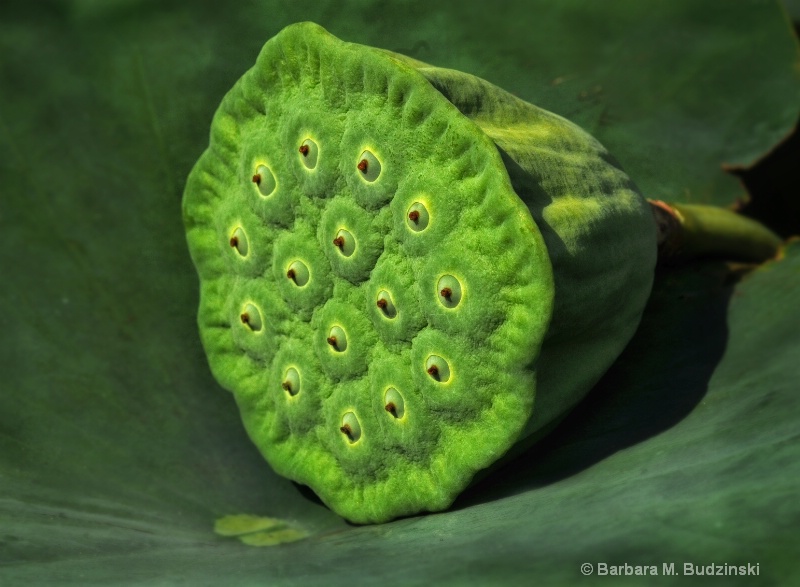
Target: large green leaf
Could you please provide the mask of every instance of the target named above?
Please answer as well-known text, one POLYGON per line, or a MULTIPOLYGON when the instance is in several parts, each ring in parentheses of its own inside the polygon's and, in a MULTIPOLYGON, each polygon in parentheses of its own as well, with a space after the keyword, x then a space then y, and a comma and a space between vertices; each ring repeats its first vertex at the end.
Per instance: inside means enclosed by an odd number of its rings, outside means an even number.
POLYGON ((703 263, 661 273, 640 331, 627 351, 584 404, 544 444, 466 493, 449 512, 369 527, 350 527, 289 482, 273 474, 246 439, 232 398, 211 379, 196 332, 197 280, 185 247, 179 200, 186 174, 205 146, 211 117, 223 94, 253 61, 262 43, 291 21, 315 20, 343 39, 408 52, 419 59, 483 76, 520 96, 576 120, 606 143, 648 195, 730 203, 740 190, 718 164, 750 161, 771 146, 798 117, 797 50, 782 12, 776 3, 656 2, 541 2, 463 10, 450 3, 322 2, 241 2, 233 9, 214 2, 177 3, 140 0, 5 2, 0 10, 0 254, 0 584, 350 584, 376 577, 400 584, 543 579, 550 583, 581 581, 580 562, 647 563, 760 563, 760 580, 783 582, 798 576, 797 449, 800 247, 740 280, 724 265, 703 263), (253 548, 212 533, 216 518, 241 512, 290 520, 313 534, 309 539, 272 548, 253 548))

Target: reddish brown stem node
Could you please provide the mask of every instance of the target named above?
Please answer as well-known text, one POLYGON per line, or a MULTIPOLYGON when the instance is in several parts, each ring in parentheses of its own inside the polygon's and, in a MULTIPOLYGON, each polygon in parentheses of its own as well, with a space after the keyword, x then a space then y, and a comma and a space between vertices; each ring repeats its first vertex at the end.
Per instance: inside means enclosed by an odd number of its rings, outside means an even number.
POLYGON ((436 365, 432 365, 427 369, 427 373, 432 377, 438 379, 439 371, 438 367, 436 365))
POLYGON ((299 147, 299 152, 305 157, 308 155, 309 151, 309 146, 304 144, 299 147))
POLYGON ((385 309, 387 306, 387 302, 385 299, 381 298, 379 299, 378 299, 376 303, 377 305, 380 309, 385 309))
POLYGON ((386 403, 385 410, 390 413, 395 417, 397 417, 397 412, 395 404, 392 402, 386 403))
POLYGON ((347 424, 344 424, 344 425, 340 427, 340 431, 344 434, 352 441, 353 439, 351 427, 347 424))
POLYGON ((245 324, 249 324, 250 318, 248 313, 246 312, 245 312, 240 315, 241 322, 245 324))
POLYGON ((412 222, 417 223, 419 219, 420 213, 415 210, 411 210, 413 211, 409 212, 408 217, 412 222))
POLYGON ((297 283, 295 270, 290 268, 287 272, 287 277, 291 279, 295 282, 295 285, 297 283))
POLYGON ((337 340, 335 336, 332 336, 327 338, 327 343, 333 347, 336 348, 337 346, 337 340))
POLYGON ((336 246, 341 250, 343 250, 345 244, 345 240, 342 236, 338 236, 334 239, 333 240, 333 244, 336 246))
POLYGON ((452 289, 448 287, 444 287, 440 292, 440 295, 445 298, 449 300, 451 298, 452 294, 452 289))
POLYGON ((358 164, 357 167, 362 173, 366 174, 368 169, 368 162, 366 159, 362 159, 358 164))
POLYGON ((238 240, 239 239, 235 236, 234 236, 230 238, 230 246, 233 248, 237 247, 239 243, 238 240))
POLYGON ((261 181, 261 175, 259 174, 254 174, 252 177, 252 182, 256 184, 256 185, 260 185, 261 181))

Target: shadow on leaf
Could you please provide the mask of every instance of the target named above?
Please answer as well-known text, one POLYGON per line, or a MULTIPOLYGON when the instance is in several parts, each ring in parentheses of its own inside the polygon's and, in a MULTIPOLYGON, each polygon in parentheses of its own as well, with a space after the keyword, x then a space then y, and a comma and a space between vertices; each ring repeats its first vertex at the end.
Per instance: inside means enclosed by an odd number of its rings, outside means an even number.
POLYGON ((660 269, 639 329, 623 353, 585 399, 546 437, 527 451, 477 483, 459 497, 452 508, 459 509, 517 494, 553 483, 582 471, 619 451, 648 439, 674 426, 690 413, 706 394, 711 377, 725 350, 728 337, 726 319, 728 304, 735 286, 746 268, 738 269, 719 262, 705 262, 679 268, 660 269))

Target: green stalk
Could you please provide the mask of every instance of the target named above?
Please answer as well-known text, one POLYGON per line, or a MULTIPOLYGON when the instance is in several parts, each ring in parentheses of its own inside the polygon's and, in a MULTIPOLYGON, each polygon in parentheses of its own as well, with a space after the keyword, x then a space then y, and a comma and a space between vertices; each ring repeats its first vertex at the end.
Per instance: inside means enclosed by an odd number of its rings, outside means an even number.
POLYGON ((782 239, 765 226, 758 222, 729 210, 712 206, 668 203, 657 200, 648 200, 652 207, 658 226, 658 255, 660 261, 675 262, 700 257, 711 257, 724 258, 731 261, 762 262, 776 256, 782 243, 782 239))

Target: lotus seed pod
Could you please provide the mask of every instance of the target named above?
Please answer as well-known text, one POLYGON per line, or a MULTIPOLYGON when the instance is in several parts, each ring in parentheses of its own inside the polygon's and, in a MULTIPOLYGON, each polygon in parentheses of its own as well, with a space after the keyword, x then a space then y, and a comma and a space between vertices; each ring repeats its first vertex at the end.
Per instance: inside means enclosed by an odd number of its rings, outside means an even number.
POLYGON ((620 353, 635 331, 651 288, 656 255, 656 233, 651 211, 628 177, 597 141, 573 124, 468 74, 433 67, 394 53, 343 42, 315 24, 303 23, 287 27, 264 46, 255 64, 225 96, 212 122, 210 143, 189 176, 182 204, 189 248, 200 277, 199 330, 213 375, 234 394, 249 435, 275 471, 312 488, 328 506, 352 522, 367 523, 447 508, 478 474, 540 436, 579 402, 620 353))

